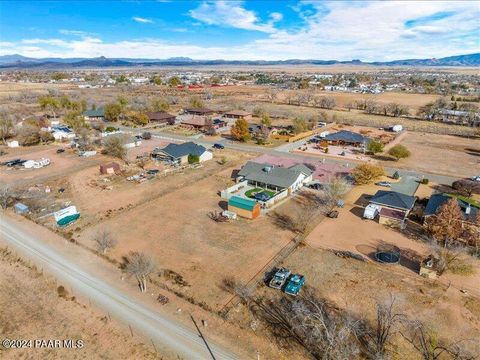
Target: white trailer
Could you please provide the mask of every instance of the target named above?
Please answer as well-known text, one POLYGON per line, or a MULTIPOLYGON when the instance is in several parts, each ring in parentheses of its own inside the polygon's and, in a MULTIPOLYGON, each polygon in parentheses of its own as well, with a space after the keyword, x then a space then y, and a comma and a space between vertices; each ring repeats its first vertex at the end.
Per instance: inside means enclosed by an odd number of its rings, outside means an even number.
POLYGON ((373 204, 368 204, 364 211, 363 218, 370 219, 372 220, 376 218, 379 213, 380 209, 381 208, 377 205, 373 204))

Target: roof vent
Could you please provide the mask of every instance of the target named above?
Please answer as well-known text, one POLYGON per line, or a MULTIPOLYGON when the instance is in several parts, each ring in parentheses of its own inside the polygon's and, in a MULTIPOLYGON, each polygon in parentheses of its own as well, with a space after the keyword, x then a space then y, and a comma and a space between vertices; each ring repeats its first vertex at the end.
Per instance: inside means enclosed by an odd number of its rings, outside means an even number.
POLYGON ((263 169, 264 172, 268 173, 272 170, 272 166, 265 166, 263 169))

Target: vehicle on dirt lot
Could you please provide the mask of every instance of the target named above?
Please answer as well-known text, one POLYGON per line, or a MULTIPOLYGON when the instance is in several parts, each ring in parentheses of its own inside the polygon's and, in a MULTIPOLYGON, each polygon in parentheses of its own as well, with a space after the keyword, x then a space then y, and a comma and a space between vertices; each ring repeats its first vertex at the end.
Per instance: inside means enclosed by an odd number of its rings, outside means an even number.
POLYGON ((290 295, 297 296, 303 286, 305 282, 305 279, 303 275, 297 274, 295 274, 289 278, 285 287, 284 291, 285 293, 290 295))
POLYGON ((1 164, 10 167, 15 167, 13 166, 21 165, 27 161, 27 160, 18 159, 14 159, 14 160, 7 161, 1 164))
POLYGON ((376 183, 375 184, 375 185, 385 187, 391 187, 391 183, 386 181, 381 181, 376 183))
POLYGON ((65 152, 65 149, 57 149, 56 152, 57 154, 65 152))
POLYGON ((213 148, 218 149, 224 149, 225 147, 224 145, 219 143, 215 143, 213 146, 213 148))
POLYGON ((269 283, 269 287, 277 289, 281 289, 283 285, 284 285, 291 273, 289 269, 284 268, 280 268, 282 269, 278 269, 269 283))
POLYGON ((366 206, 364 211, 363 218, 370 219, 372 220, 376 218, 379 213, 380 209, 381 208, 377 205, 373 204, 370 204, 366 206))
POLYGON ((335 210, 330 211, 327 215, 330 218, 338 218, 338 216, 339 212, 335 210))
POLYGON ((476 176, 474 176, 470 179, 474 181, 480 182, 480 175, 476 176))

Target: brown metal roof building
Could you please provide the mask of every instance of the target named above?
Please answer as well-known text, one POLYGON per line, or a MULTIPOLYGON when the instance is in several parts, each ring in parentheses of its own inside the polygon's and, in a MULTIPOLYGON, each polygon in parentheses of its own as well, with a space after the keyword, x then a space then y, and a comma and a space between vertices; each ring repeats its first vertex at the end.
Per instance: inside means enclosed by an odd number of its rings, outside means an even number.
POLYGON ((201 115, 205 116, 207 115, 211 115, 215 113, 216 112, 212 110, 207 108, 187 108, 186 110, 185 108, 185 113, 188 114, 197 115, 201 115))
POLYGON ((172 125, 175 123, 176 117, 175 115, 170 114, 166 112, 151 112, 146 114, 149 118, 150 122, 164 123, 172 125))

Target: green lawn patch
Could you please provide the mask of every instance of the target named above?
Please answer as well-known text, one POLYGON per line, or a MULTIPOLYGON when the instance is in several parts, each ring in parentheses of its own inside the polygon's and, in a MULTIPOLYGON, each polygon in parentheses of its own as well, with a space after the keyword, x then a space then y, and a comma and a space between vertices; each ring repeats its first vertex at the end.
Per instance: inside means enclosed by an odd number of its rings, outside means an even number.
POLYGON ((245 192, 245 195, 250 198, 254 198, 255 194, 263 192, 267 193, 270 197, 273 197, 275 194, 275 192, 268 190, 267 190, 260 188, 253 188, 255 189, 251 189, 245 192))
POLYGON ((459 195, 451 194, 447 194, 450 196, 458 199, 464 201, 464 202, 469 204, 475 207, 480 208, 480 202, 479 202, 475 200, 474 199, 459 195))

